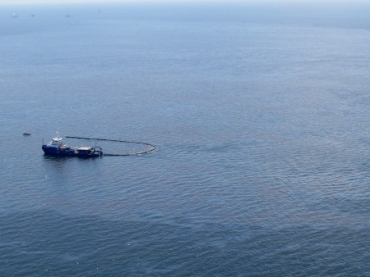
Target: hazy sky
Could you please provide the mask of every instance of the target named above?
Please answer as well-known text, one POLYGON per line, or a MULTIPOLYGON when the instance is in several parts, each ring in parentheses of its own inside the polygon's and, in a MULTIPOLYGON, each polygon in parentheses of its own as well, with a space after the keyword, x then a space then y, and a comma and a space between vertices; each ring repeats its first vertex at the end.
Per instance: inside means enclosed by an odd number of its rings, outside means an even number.
MULTIPOLYGON (((225 2, 227 1, 225 0, 0 0, 0 4, 58 4, 63 3, 61 4, 68 3, 183 3, 190 2, 188 3, 205 2, 225 2)), ((230 0, 226 2, 243 2, 246 1, 238 0, 230 0)))
POLYGON ((202 2, 211 3, 257 3, 310 3, 366 3, 368 0, 0 0, 0 4, 12 5, 17 4, 49 4, 72 3, 109 3, 107 2, 116 3, 163 3, 198 3, 202 2))

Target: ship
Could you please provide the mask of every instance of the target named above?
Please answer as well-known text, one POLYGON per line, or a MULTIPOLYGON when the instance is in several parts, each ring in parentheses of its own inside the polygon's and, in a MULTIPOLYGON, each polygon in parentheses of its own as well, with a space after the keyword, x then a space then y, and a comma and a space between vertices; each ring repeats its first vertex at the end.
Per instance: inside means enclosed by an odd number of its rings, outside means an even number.
POLYGON ((103 155, 103 151, 101 147, 97 146, 90 146, 72 147, 68 146, 62 141, 62 137, 60 137, 58 133, 57 133, 56 137, 52 138, 52 140, 47 144, 43 144, 42 147, 42 151, 43 149, 45 155, 57 156, 80 157, 85 158, 89 158, 102 157, 103 155))

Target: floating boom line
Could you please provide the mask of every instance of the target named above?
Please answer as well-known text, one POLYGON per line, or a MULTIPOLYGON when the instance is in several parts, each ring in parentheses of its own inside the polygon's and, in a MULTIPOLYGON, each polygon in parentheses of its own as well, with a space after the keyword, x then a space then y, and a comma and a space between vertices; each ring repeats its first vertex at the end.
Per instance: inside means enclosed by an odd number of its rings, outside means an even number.
POLYGON ((145 145, 149 147, 149 149, 132 153, 106 153, 102 154, 105 156, 136 156, 152 152, 152 151, 156 150, 156 146, 153 145, 149 143, 134 141, 119 140, 115 139, 95 138, 88 137, 70 136, 66 136, 66 138, 76 139, 85 140, 105 141, 114 142, 127 143, 134 144, 145 145))

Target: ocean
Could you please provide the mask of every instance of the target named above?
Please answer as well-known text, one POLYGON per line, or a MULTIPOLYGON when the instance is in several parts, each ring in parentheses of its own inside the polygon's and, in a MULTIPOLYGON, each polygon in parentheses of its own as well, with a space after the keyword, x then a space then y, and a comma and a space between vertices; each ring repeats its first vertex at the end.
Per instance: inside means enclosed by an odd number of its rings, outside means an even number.
MULTIPOLYGON (((49 6, 0 6, 0 265, 1 276, 370 276, 370 127, 370 30, 370 5, 261 5, 223 4, 71 5, 49 6), (49 141, 57 131, 62 136, 76 136, 145 142, 156 146, 156 151, 144 155, 87 159, 46 157, 40 146, 49 141), (31 136, 22 136, 23 131, 31 132, 31 136)), ((106 153, 139 151, 143 146, 97 141, 106 153)), ((70 146, 88 145, 93 142, 64 138, 70 146)))

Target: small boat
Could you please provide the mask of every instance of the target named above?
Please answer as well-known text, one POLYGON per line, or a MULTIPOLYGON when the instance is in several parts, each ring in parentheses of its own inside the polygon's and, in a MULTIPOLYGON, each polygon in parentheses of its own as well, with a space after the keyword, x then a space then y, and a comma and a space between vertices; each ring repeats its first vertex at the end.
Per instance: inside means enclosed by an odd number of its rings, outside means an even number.
POLYGON ((22 135, 26 136, 30 136, 31 134, 31 133, 26 131, 22 133, 24 134, 22 135))
POLYGON ((57 132, 57 136, 53 138, 52 139, 48 144, 43 144, 42 147, 42 151, 43 149, 45 155, 60 156, 80 157, 87 158, 101 157, 103 156, 103 152, 101 147, 96 146, 92 147, 88 146, 78 147, 70 147, 63 143, 62 141, 62 137, 59 137, 59 135, 57 132))

